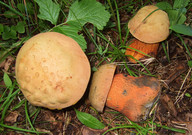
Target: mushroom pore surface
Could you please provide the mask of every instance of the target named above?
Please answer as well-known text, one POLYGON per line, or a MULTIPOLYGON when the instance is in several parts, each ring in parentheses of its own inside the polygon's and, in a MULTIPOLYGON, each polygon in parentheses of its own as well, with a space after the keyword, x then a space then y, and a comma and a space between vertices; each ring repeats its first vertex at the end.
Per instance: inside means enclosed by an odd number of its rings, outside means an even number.
POLYGON ((28 101, 33 105, 45 107, 51 109, 61 109, 72 105, 76 103, 83 95, 87 87, 88 82, 90 77, 90 65, 88 60, 85 54, 80 47, 76 41, 71 38, 59 33, 53 32, 47 32, 38 34, 30 39, 23 45, 18 54, 16 60, 16 78, 21 90, 28 101))
POLYGON ((129 30, 130 28, 130 33, 136 38, 141 41, 147 43, 155 43, 160 42, 164 40, 168 37, 169 33, 169 19, 167 13, 162 10, 158 9, 159 8, 153 5, 149 5, 140 9, 133 18, 129 21, 128 26, 129 30))

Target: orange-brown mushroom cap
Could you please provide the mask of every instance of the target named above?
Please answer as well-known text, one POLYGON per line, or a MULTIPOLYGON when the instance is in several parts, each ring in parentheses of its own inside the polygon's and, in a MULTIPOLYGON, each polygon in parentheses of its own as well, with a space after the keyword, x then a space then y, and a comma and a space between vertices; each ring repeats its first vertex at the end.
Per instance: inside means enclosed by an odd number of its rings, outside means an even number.
POLYGON ((155 43, 160 42, 164 40, 168 37, 169 33, 169 19, 167 13, 162 10, 158 9, 159 8, 153 5, 148 5, 150 6, 146 6, 140 9, 133 18, 129 21, 128 26, 129 29, 131 34, 136 38, 143 42, 148 43, 155 43))
POLYGON ((90 65, 88 60, 85 54, 80 47, 76 41, 71 38, 59 33, 53 32, 47 32, 38 34, 30 39, 23 45, 18 54, 16 60, 16 78, 20 86, 20 88, 27 100, 33 105, 45 107, 51 109, 61 109, 72 105, 76 103, 83 96, 88 84, 90 76, 90 65))
POLYGON ((103 64, 105 65, 101 65, 98 69, 93 75, 93 77, 91 83, 89 95, 89 100, 91 104, 97 111, 102 112, 103 112, 104 107, 106 102, 108 93, 110 89, 114 74, 116 67, 116 65, 114 64, 103 64))

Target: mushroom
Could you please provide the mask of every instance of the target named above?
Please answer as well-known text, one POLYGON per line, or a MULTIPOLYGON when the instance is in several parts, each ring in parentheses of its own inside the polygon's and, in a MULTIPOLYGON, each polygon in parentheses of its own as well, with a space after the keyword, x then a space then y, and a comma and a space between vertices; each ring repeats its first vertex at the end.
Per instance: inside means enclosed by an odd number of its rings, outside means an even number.
POLYGON ((91 105, 99 112, 103 112, 103 110, 106 103, 107 108, 108 107, 118 111, 123 114, 128 118, 133 121, 138 122, 142 120, 146 120, 155 102, 158 100, 160 93, 161 90, 159 81, 156 78, 152 77, 143 76, 139 77, 135 77, 120 73, 114 75, 115 68, 116 66, 112 64, 106 64, 108 65, 103 65, 99 67, 99 68, 93 75, 93 76, 90 89, 89 98, 91 105))
MULTIPOLYGON (((141 49, 140 51, 145 52, 143 53, 148 54, 149 51, 147 51, 148 49, 152 50, 150 52, 156 53, 156 48, 158 48, 159 44, 158 43, 166 39, 169 35, 169 24, 170 26, 169 19, 167 13, 157 7, 153 5, 149 5, 140 9, 136 14, 128 23, 128 29, 129 29, 131 34, 137 39, 145 43, 145 49, 141 49), (153 47, 154 48, 155 48, 153 52, 150 43, 157 47, 153 47), (152 43, 157 43, 155 44, 152 43)), ((140 48, 135 45, 135 47, 132 46, 132 48, 140 48)), ((138 45, 140 45, 139 43, 138 45)), ((133 51, 135 51, 134 49, 133 51)), ((139 61, 139 58, 138 59, 139 61)))
POLYGON ((16 67, 15 71, 16 75, 16 79, 19 85, 21 90, 25 97, 32 105, 45 107, 51 109, 60 109, 68 107, 78 102, 82 96, 83 96, 88 84, 90 76, 90 64, 85 54, 80 47, 76 41, 71 38, 59 33, 55 32, 44 32, 36 35, 27 41, 21 48, 17 56, 16 61, 16 67))
POLYGON ((89 94, 89 100, 91 103, 91 104, 97 111, 102 112, 104 108, 108 93, 109 92, 112 81, 116 67, 116 65, 114 64, 105 64, 101 66, 100 66, 96 72, 94 73, 91 84, 89 94))
POLYGON ((137 39, 134 39, 130 41, 130 44, 128 48, 126 49, 125 54, 126 55, 128 56, 129 61, 133 63, 137 63, 136 59, 137 60, 141 60, 149 57, 146 55, 150 55, 150 57, 155 57, 157 53, 159 45, 159 43, 146 43, 142 42, 137 39), (129 55, 134 57, 135 58, 134 60, 131 56, 130 58, 129 55), (134 49, 134 50, 132 49, 133 47, 134 49))

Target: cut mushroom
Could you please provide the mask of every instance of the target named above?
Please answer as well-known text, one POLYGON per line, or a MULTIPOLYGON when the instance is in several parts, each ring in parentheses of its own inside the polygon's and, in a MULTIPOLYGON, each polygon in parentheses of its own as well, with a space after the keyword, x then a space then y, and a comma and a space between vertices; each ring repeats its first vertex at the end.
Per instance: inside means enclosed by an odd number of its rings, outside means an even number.
POLYGON ((105 105, 108 107, 118 111, 125 115, 128 118, 133 121, 137 122, 142 120, 146 120, 149 113, 155 102, 158 100, 160 93, 161 90, 159 81, 155 78, 142 76, 143 77, 135 77, 123 74, 116 74, 114 77, 114 69, 109 73, 111 71, 107 69, 107 65, 102 65, 102 70, 99 70, 94 73, 94 77, 91 84, 91 87, 89 95, 89 99, 91 102, 91 104, 97 111, 102 112, 105 105), (109 71, 105 75, 104 71, 109 71), (97 79, 97 83, 93 83, 96 81, 97 79), (106 75, 110 74, 110 76, 106 75))
POLYGON ((44 33, 41 33, 35 36, 30 39, 23 45, 18 54, 16 60, 16 78, 21 90, 28 101, 33 105, 45 107, 51 109, 61 109, 72 105, 78 102, 81 97, 83 96, 88 84, 90 76, 90 65, 88 60, 85 54, 80 47, 76 41, 71 38, 59 33, 53 32, 48 32, 44 33))
POLYGON ((158 99, 160 94, 160 89, 161 91, 160 85, 157 79, 156 78, 144 76, 140 77, 135 77, 123 74, 116 74, 114 77, 110 90, 108 94, 106 105, 107 106, 122 113, 123 114, 133 121, 139 121, 146 120, 154 104, 158 99))
POLYGON ((89 96, 89 100, 91 103, 91 104, 97 111, 102 112, 103 112, 104 107, 106 102, 107 96, 110 89, 114 74, 116 67, 116 65, 114 64, 106 64, 101 66, 100 66, 96 72, 94 73, 91 84, 90 89, 89 96))

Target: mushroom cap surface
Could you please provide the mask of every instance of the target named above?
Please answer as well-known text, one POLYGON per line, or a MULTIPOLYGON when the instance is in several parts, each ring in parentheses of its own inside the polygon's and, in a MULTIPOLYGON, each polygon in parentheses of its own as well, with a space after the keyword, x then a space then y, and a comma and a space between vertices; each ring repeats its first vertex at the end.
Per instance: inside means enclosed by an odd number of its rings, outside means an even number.
POLYGON ((83 95, 87 87, 89 81, 90 75, 90 64, 85 54, 80 47, 76 41, 71 38, 59 33, 55 32, 47 32, 45 33, 41 33, 36 35, 27 41, 21 48, 17 56, 16 61, 16 78, 21 90, 28 101, 33 105, 45 107, 51 109, 61 109, 72 105, 76 103, 83 95))
POLYGON ((89 94, 89 100, 92 106, 99 112, 103 112, 104 107, 107 99, 108 93, 110 89, 112 82, 116 67, 116 65, 114 64, 103 64, 105 65, 101 65, 98 69, 93 75, 93 77, 91 83, 89 94))
POLYGON ((169 19, 167 13, 162 10, 158 9, 159 8, 153 5, 149 5, 142 8, 138 11, 134 17, 130 20, 128 24, 128 28, 130 29, 130 33, 136 38, 143 42, 148 43, 155 43, 160 42, 164 40, 168 37, 169 33, 169 19))

